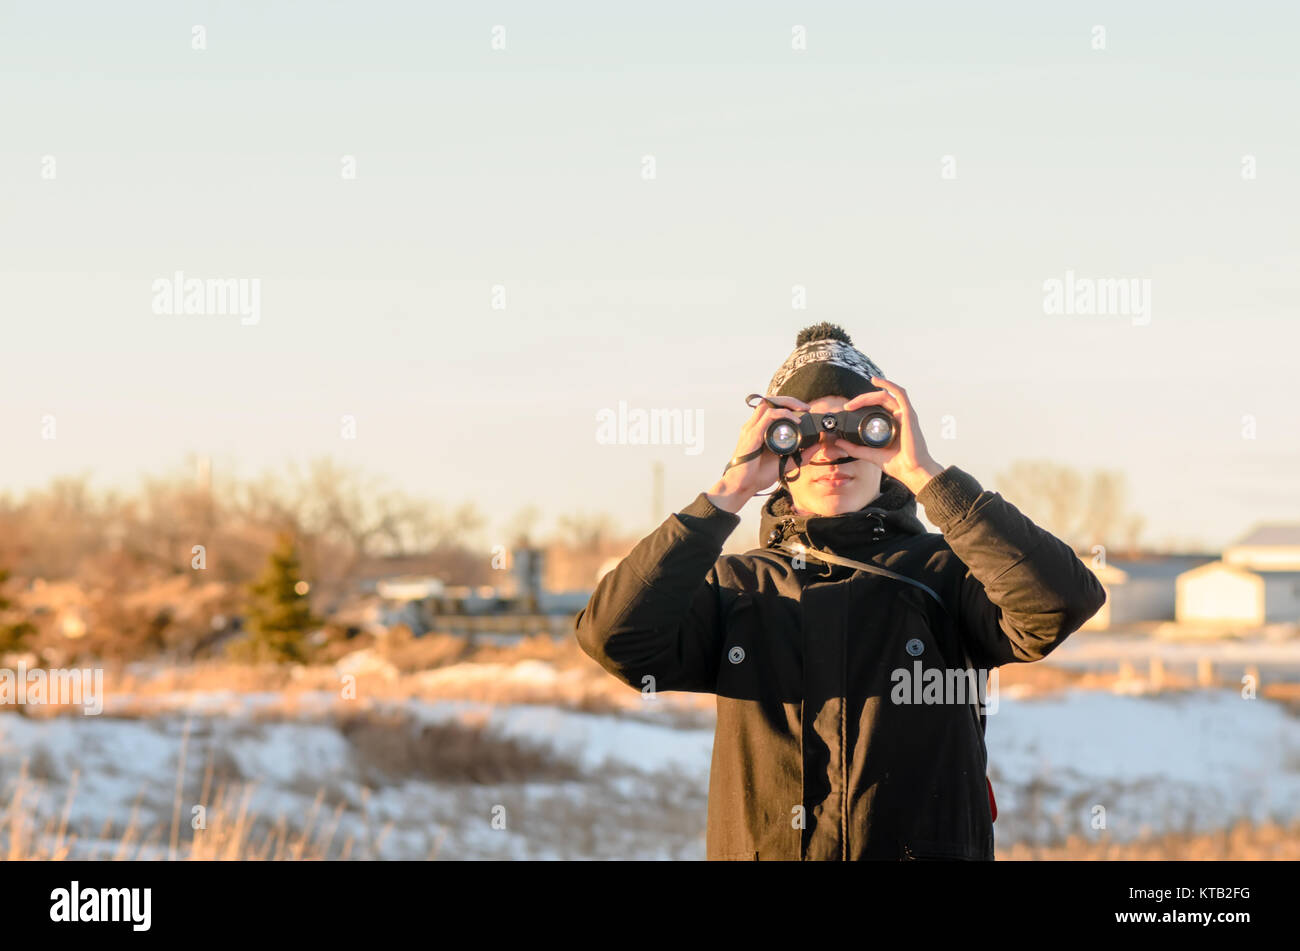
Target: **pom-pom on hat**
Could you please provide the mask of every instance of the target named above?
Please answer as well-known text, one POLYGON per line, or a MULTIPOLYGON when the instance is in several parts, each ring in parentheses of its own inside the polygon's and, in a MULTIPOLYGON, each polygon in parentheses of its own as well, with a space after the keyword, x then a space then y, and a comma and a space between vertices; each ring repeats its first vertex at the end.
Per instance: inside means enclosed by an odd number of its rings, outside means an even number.
POLYGON ((768 388, 768 395, 784 395, 808 402, 827 396, 840 396, 848 399, 880 388, 870 382, 870 376, 884 377, 880 368, 853 346, 851 338, 840 326, 824 322, 803 329, 797 336, 796 347, 773 377, 768 388))

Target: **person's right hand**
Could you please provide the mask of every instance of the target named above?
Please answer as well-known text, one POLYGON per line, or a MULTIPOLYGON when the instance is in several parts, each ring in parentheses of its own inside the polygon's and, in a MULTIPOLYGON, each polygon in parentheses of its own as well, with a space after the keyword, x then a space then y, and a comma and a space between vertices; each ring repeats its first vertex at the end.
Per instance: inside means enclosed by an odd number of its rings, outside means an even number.
POLYGON ((788 419, 797 423, 799 414, 810 410, 809 405, 795 398, 786 396, 770 396, 766 399, 778 404, 780 409, 760 400, 751 416, 742 427, 735 451, 730 458, 736 458, 762 448, 762 454, 730 469, 706 492, 710 500, 717 507, 735 513, 758 492, 778 481, 779 457, 764 447, 764 437, 769 426, 778 419, 788 419))

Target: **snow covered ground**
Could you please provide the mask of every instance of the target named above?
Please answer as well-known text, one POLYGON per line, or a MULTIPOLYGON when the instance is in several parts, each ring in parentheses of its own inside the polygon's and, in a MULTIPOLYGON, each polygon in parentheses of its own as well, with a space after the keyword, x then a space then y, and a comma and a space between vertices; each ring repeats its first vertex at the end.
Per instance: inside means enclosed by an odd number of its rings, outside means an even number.
MULTIPOLYGON (((265 715, 281 698, 275 694, 175 694, 150 697, 154 709, 144 718, 71 717, 36 719, 0 713, 0 803, 9 804, 24 760, 30 788, 23 794, 32 833, 63 815, 70 786, 74 786, 67 827, 78 837, 73 856, 109 857, 134 808, 139 829, 163 831, 140 854, 165 855, 176 794, 177 765, 189 717, 180 812, 184 838, 207 771, 247 799, 256 829, 267 830, 282 816, 291 829, 306 825, 319 793, 326 816, 343 806, 326 852, 364 858, 702 858, 712 728, 677 728, 661 713, 641 717, 585 713, 548 706, 409 701, 371 707, 369 714, 397 716, 404 736, 428 727, 466 725, 487 737, 542 751, 542 758, 509 782, 478 782, 419 770, 377 783, 369 743, 340 728, 333 695, 300 696, 293 718, 265 715)), ((1300 721, 1281 704, 1224 690, 1137 696, 1077 691, 1025 701, 1003 693, 999 710, 989 720, 990 769, 999 803, 998 846, 1017 840, 1042 842, 1072 833, 1088 836, 1101 806, 1110 835, 1124 840, 1149 831, 1220 828, 1240 817, 1293 819, 1300 809, 1300 721)))
POLYGON ((1073 691, 1051 698, 1020 702, 1003 695, 998 713, 988 719, 989 767, 999 805, 998 841, 1042 841, 1072 833, 1090 836, 1097 805, 1105 809, 1106 828, 1114 838, 1126 840, 1147 832, 1228 827, 1236 818, 1291 820, 1300 814, 1300 720, 1282 704, 1262 699, 1244 700, 1236 690, 1208 690, 1128 696, 1096 691, 1073 691))
POLYGON ((1201 661, 1208 662, 1222 679, 1238 681, 1243 673, 1252 668, 1265 673, 1269 682, 1300 682, 1300 637, 1265 637, 1173 640, 1154 637, 1144 632, 1088 632, 1077 632, 1051 654, 1051 664, 1079 670, 1114 670, 1117 663, 1126 661, 1141 668, 1157 658, 1171 672, 1193 674, 1201 661))

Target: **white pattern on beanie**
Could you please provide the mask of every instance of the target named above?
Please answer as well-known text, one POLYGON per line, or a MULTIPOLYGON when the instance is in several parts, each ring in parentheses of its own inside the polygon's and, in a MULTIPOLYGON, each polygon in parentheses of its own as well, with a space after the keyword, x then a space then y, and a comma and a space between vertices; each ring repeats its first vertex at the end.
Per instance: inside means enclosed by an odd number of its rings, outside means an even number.
POLYGON ((772 378, 768 388, 768 395, 775 395, 797 370, 811 363, 824 363, 846 369, 864 378, 869 383, 872 376, 883 378, 884 374, 879 367, 852 345, 836 339, 822 339, 805 343, 794 350, 772 378))

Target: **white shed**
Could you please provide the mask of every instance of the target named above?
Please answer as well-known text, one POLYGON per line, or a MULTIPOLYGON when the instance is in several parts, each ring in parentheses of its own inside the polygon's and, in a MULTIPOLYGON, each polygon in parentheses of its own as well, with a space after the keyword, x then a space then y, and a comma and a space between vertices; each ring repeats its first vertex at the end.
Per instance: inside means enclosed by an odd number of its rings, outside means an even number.
POLYGON ((1098 612, 1084 624, 1084 630, 1104 630, 1127 624, 1174 619, 1176 615, 1177 593, 1177 578, 1190 569, 1210 561, 1210 556, 1179 556, 1112 561, 1102 565, 1089 565, 1106 590, 1106 601, 1098 612))
POLYGON ((1233 623, 1254 626, 1275 623, 1300 622, 1300 571, 1270 570, 1254 570, 1224 561, 1217 561, 1191 570, 1179 576, 1177 583, 1177 621, 1182 622, 1233 623))

